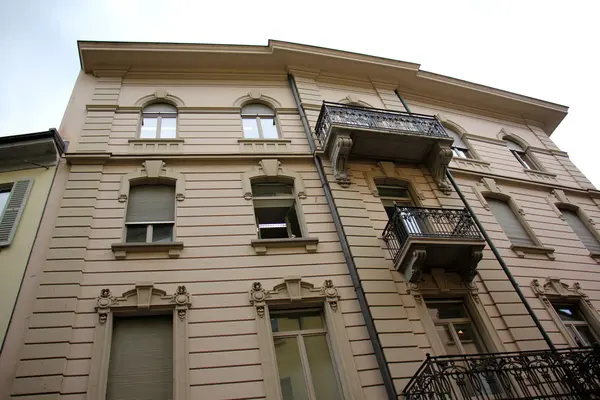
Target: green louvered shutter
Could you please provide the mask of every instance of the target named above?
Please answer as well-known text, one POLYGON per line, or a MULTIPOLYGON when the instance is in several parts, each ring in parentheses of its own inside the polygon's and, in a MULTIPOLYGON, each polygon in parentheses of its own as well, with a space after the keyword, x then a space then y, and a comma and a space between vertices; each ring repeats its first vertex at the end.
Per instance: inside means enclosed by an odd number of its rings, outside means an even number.
POLYGON ((28 179, 24 180, 16 181, 12 186, 9 198, 8 198, 5 209, 0 218, 0 247, 2 247, 10 245, 16 232, 18 224, 34 180, 28 179))

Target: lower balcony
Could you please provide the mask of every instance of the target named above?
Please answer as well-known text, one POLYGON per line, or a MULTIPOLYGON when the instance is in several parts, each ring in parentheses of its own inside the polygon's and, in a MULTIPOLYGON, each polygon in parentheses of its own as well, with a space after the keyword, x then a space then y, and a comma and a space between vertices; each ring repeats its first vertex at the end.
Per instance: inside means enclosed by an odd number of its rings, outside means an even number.
POLYGON ((552 351, 548 350, 502 353, 428 357, 404 389, 404 395, 407 400, 494 399, 600 399, 600 347, 592 348, 575 348, 552 351))
POLYGON ((383 233, 383 237, 387 244, 396 268, 411 282, 419 281, 423 273, 428 273, 433 267, 458 272, 465 281, 471 281, 475 275, 477 265, 481 259, 485 242, 476 226, 470 213, 465 209, 424 208, 396 206, 396 210, 387 225, 383 233))

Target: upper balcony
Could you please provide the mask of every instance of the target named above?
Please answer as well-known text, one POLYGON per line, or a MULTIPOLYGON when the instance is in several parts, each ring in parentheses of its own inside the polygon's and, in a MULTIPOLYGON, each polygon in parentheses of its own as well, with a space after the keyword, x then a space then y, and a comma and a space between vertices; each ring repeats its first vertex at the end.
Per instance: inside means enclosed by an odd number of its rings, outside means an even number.
POLYGON ((322 151, 329 154, 337 181, 342 185, 349 184, 346 164, 349 157, 366 158, 411 163, 426 163, 430 168, 432 174, 438 183, 443 183, 445 179, 445 170, 452 157, 451 145, 453 141, 447 134, 438 119, 433 116, 370 108, 328 102, 324 102, 316 125, 315 132, 321 146, 322 151))
POLYGON ((572 348, 557 350, 541 350, 518 352, 444 356, 428 357, 404 389, 404 394, 407 400, 502 399, 566 399, 579 400, 600 398, 600 348, 572 348))
POLYGON ((433 268, 442 268, 446 270, 458 272, 465 281, 471 281, 475 275, 477 265, 481 259, 485 242, 476 226, 470 213, 465 209, 424 208, 396 206, 396 210, 387 225, 383 233, 383 237, 387 244, 396 268, 405 275, 406 279, 412 282, 418 281, 423 273, 429 272, 433 268))

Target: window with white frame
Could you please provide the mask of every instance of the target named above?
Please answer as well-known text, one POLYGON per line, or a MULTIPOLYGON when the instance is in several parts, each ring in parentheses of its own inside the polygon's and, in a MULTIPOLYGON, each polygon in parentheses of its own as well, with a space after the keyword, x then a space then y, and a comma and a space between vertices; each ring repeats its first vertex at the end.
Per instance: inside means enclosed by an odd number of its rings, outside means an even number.
POLYGON ((262 239, 293 238, 299 238, 303 236, 302 229, 295 200, 293 183, 285 181, 258 181, 252 183, 252 195, 254 206, 258 237, 262 239))
POLYGON ((428 299, 426 302, 427 308, 436 328, 437 334, 447 354, 478 354, 487 352, 486 347, 462 299, 428 299))
POLYGON ((0 217, 3 213, 5 208, 12 189, 12 184, 3 184, 5 185, 0 185, 0 217))
POLYGON ((129 197, 127 208, 125 242, 130 243, 166 243, 174 241, 175 207, 175 187, 170 185, 158 184, 156 185, 144 185, 134 186, 130 188, 129 197))
POLYGON ((326 399, 330 400, 341 399, 339 381, 332 359, 330 346, 324 319, 320 309, 299 309, 301 310, 277 311, 271 312, 271 324, 281 388, 283 400, 309 400, 326 399))
POLYGON ((536 164, 533 159, 529 156, 523 147, 517 143, 513 141, 508 139, 504 139, 506 145, 509 149, 513 155, 525 169, 534 170, 538 170, 540 169, 536 164))
POLYGON ((581 347, 591 346, 595 344, 600 344, 600 339, 598 336, 590 326, 577 304, 570 303, 572 304, 551 303, 557 313, 562 323, 566 328, 569 334, 575 341, 581 347))
POLYGON ((468 147, 459 134, 453 130, 445 126, 445 130, 450 137, 454 139, 454 141, 451 148, 453 152, 454 156, 461 158, 472 158, 468 147))
POLYGON ((279 134, 274 110, 264 104, 258 103, 250 103, 241 108, 241 113, 244 136, 244 138, 251 139, 275 139, 279 138, 279 134))
POLYGON ((177 108, 167 103, 154 103, 147 106, 142 110, 142 114, 140 132, 140 138, 145 139, 165 139, 176 138, 177 124, 177 108))

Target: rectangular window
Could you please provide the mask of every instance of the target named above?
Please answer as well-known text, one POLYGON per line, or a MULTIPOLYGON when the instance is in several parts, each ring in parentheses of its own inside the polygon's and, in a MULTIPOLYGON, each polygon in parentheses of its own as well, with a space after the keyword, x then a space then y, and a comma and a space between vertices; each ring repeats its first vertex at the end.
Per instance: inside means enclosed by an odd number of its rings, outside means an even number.
POLYGON ((171 242, 174 240, 173 231, 175 220, 175 193, 173 186, 165 185, 142 185, 131 187, 127 209, 126 226, 126 243, 160 243, 171 242))
POLYGON ((283 400, 312 400, 325 399, 332 400, 341 399, 337 375, 332 360, 323 316, 320 310, 298 310, 300 311, 271 312, 271 323, 283 400))
POLYGON ((535 246, 535 243, 519 219, 515 214, 507 202, 498 199, 486 198, 486 200, 490 207, 493 214, 512 244, 526 246, 535 246))
POLYGON ((7 203, 11 191, 12 185, 4 185, 0 186, 0 217, 1 217, 3 213, 7 203))
POLYGON ((553 306, 569 333, 578 345, 584 347, 591 346, 595 344, 600 344, 600 341, 598 337, 590 327, 584 316, 582 314, 578 306, 573 304, 553 304, 553 306))
POLYGON ((430 315, 436 327, 437 333, 446 351, 446 354, 474 354, 485 353, 486 349, 481 339, 480 335, 471 319, 463 301, 454 299, 439 299, 434 300, 426 300, 426 304, 430 315))
POLYGON ((137 399, 164 400, 173 398, 173 315, 159 316, 114 318, 108 375, 106 398, 108 400, 137 399))
POLYGON ((564 209, 560 209, 561 212, 565 220, 576 234, 589 251, 593 253, 600 253, 600 243, 594 234, 590 230, 583 222, 579 217, 575 211, 564 209))
POLYGON ((252 184, 252 190, 257 228, 259 238, 264 239, 287 238, 297 238, 302 237, 302 232, 296 208, 296 204, 293 192, 293 187, 291 184, 276 182, 266 182, 252 184))

